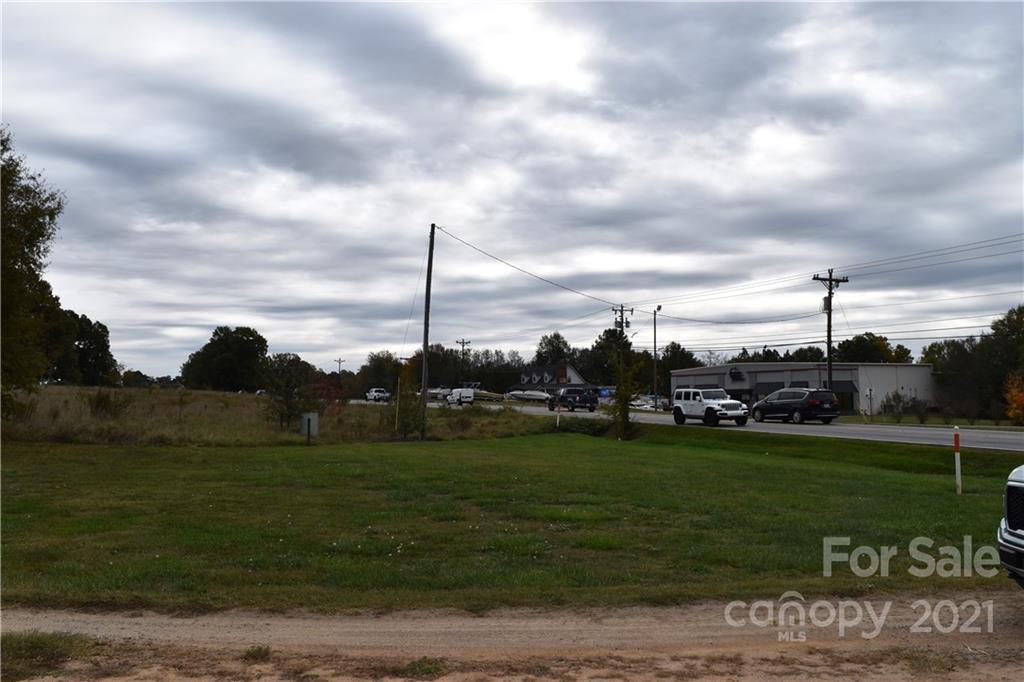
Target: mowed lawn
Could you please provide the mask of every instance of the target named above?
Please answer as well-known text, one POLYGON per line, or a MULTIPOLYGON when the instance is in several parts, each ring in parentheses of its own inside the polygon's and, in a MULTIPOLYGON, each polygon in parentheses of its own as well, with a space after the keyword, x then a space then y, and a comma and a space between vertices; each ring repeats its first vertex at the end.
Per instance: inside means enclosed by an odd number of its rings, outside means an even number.
POLYGON ((938 448, 749 433, 733 429, 647 427, 643 439, 627 443, 575 433, 473 441, 388 443, 320 446, 188 448, 6 443, 2 460, 3 592, 6 605, 181 609, 243 608, 338 610, 361 608, 455 607, 479 610, 502 606, 663 604, 710 598, 778 597, 786 589, 810 595, 859 595, 881 590, 1008 589, 1006 577, 923 580, 907 575, 909 541, 918 535, 959 546, 967 534, 978 544, 993 544, 1005 475, 1024 460, 1018 453, 964 452, 965 495, 955 496, 951 452, 938 448), (850 536, 855 544, 899 546, 892 578, 859 579, 841 568, 833 579, 822 578, 822 537, 850 536))

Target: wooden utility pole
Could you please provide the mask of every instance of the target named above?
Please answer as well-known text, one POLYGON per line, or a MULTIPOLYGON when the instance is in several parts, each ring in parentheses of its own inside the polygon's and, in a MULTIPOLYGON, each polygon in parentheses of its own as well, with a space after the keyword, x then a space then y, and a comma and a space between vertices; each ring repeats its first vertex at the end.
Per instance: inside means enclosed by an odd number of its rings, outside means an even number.
POLYGON ((660 409, 657 382, 658 377, 657 370, 658 353, 657 338, 657 314, 662 309, 662 305, 658 304, 654 311, 653 324, 654 331, 653 354, 653 391, 655 403, 655 410, 660 409))
POLYGON ((848 277, 833 278, 833 268, 828 268, 828 277, 823 277, 817 274, 812 277, 812 280, 822 282, 826 288, 828 293, 823 302, 827 318, 827 388, 833 390, 832 330, 832 301, 835 289, 837 289, 840 283, 845 283, 849 281, 848 277))
POLYGON ((461 383, 464 379, 463 375, 464 369, 464 365, 466 350, 467 346, 471 345, 471 341, 464 338, 460 339, 455 342, 461 346, 460 359, 459 375, 459 380, 461 383))
POLYGON ((433 259, 436 225, 432 223, 430 227, 425 295, 423 340, 422 353, 422 368, 421 389, 422 405, 420 434, 421 440, 425 440, 427 424, 428 382, 428 368, 429 324, 433 259))
POLYGON ((339 358, 334 360, 338 365, 339 383, 339 389, 343 389, 343 382, 341 372, 341 366, 346 360, 339 358))

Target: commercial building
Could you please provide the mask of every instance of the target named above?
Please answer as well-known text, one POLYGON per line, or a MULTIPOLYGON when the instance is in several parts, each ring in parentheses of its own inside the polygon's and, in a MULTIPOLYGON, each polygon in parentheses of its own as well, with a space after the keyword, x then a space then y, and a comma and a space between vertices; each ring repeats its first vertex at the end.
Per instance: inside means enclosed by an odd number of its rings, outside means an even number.
MULTIPOLYGON (((724 388, 730 396, 749 405, 777 390, 788 387, 817 388, 827 386, 827 364, 811 362, 769 362, 765 363, 738 363, 727 365, 671 370, 672 388, 724 388)), ((897 391, 907 398, 917 398, 933 405, 935 397, 935 386, 931 364, 863 363, 833 363, 833 392, 837 394, 842 410, 848 412, 874 414, 881 412, 881 404, 886 395, 897 391)))

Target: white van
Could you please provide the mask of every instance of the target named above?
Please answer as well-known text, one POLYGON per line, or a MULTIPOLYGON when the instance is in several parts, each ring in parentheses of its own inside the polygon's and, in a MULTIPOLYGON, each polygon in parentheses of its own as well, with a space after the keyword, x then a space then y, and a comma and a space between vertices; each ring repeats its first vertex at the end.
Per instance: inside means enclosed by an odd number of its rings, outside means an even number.
POLYGON ((449 405, 455 405, 474 404, 474 389, 470 388, 458 388, 456 389, 452 389, 447 398, 449 405))

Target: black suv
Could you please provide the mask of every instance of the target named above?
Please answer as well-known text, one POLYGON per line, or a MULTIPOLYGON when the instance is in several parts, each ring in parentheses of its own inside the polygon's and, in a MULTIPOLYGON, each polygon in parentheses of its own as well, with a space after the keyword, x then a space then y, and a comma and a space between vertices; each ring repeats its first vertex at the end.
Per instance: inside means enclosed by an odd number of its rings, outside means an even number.
POLYGON ((832 391, 825 389, 795 388, 786 388, 775 392, 755 404, 750 412, 757 423, 769 419, 779 419, 799 424, 807 420, 819 420, 826 425, 839 416, 839 406, 837 398, 832 391))

